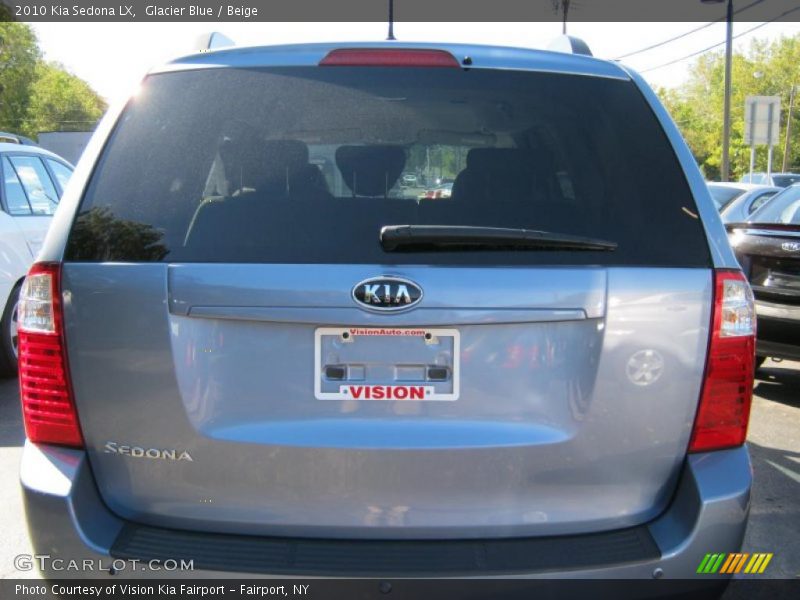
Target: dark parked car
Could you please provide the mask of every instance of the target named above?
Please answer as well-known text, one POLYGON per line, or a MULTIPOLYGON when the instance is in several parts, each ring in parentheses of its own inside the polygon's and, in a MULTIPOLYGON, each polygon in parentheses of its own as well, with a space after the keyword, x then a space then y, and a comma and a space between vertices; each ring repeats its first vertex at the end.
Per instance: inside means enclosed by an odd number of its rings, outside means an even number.
POLYGON ((731 243, 742 267, 749 279, 755 296, 758 319, 757 336, 757 364, 761 364, 766 357, 800 360, 800 185, 795 185, 786 189, 753 214, 749 222, 728 224, 731 243))

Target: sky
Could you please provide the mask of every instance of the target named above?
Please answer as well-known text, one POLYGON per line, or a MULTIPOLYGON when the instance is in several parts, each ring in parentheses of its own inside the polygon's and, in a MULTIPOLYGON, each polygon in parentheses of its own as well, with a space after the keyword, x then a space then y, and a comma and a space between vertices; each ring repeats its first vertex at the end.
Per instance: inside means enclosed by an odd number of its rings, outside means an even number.
MULTIPOLYGON (((285 43, 353 41, 378 41, 386 38, 386 23, 37 23, 33 24, 46 59, 59 62, 73 73, 89 82, 98 93, 111 102, 126 98, 149 68, 175 57, 191 53, 196 39, 205 32, 220 31, 240 45, 265 45, 285 43)), ((538 48, 546 48, 550 41, 561 33, 561 23, 401 23, 395 23, 395 36, 401 41, 460 42, 538 48)), ((596 57, 613 59, 699 27, 702 23, 576 23, 568 23, 568 33, 585 39, 596 57)), ((686 79, 692 58, 662 68, 650 69, 724 41, 725 23, 714 23, 680 39, 657 48, 625 58, 623 62, 640 71, 652 86, 677 87, 686 79)), ((734 40, 734 50, 744 50, 754 37, 771 39, 800 34, 800 23, 772 22, 734 40)), ((734 23, 734 35, 744 33, 759 23, 734 23)))

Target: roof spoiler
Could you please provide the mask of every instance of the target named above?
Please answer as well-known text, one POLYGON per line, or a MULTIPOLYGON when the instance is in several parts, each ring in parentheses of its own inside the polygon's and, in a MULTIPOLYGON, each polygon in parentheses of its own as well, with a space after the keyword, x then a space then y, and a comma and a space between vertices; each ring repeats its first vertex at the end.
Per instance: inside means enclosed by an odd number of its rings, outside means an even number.
POLYGON ((197 37, 195 41, 193 49, 197 52, 201 53, 222 48, 235 46, 236 45, 234 41, 228 37, 218 32, 208 32, 197 37))
POLYGON ((588 44, 578 37, 567 35, 561 35, 551 41, 547 48, 548 50, 565 53, 573 54, 577 54, 589 56, 593 56, 588 44))

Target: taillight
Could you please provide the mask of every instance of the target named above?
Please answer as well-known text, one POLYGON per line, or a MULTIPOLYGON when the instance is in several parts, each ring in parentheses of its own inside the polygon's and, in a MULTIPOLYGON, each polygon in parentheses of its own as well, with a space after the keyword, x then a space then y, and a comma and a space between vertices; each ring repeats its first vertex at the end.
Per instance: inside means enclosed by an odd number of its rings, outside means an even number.
POLYGON ((459 63, 451 53, 442 50, 420 49, 371 49, 367 48, 361 49, 356 48, 352 49, 337 49, 330 52, 320 61, 319 66, 369 66, 392 67, 452 67, 459 68, 459 63))
POLYGON ((21 288, 18 309, 19 352, 18 357, 21 401, 26 434, 32 442, 47 443, 81 447, 83 443, 69 377, 63 331, 63 316, 60 292, 60 263, 36 263, 31 268, 21 288))
POLYGON ((689 452, 702 452, 740 446, 745 442, 751 406, 754 371, 756 322, 753 295, 744 275, 739 271, 715 271, 714 306, 711 335, 705 371, 703 387, 689 447, 689 452))

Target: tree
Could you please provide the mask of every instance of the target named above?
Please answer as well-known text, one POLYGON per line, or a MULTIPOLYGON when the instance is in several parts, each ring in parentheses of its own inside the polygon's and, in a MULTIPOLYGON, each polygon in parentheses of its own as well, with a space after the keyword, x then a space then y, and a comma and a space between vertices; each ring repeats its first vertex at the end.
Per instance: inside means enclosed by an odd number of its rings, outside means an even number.
POLYGON ((36 78, 31 95, 25 129, 31 133, 47 131, 85 131, 93 128, 107 108, 106 104, 85 81, 69 73, 57 64, 40 62, 36 68, 36 78))
MULTIPOLYGON (((800 35, 783 37, 770 43, 754 39, 746 53, 734 53, 732 67, 731 128, 730 160, 731 164, 731 179, 737 179, 749 170, 750 148, 744 142, 744 106, 746 97, 752 95, 776 95, 782 97, 781 140, 785 134, 788 117, 788 101, 792 85, 800 84, 800 35)), ((674 90, 659 89, 659 95, 683 134, 701 168, 708 179, 718 179, 720 174, 724 80, 724 52, 717 52, 700 56, 690 68, 690 75, 685 84, 674 90)), ((800 169, 800 135, 797 135, 800 123, 796 106, 792 116, 793 122, 788 165, 792 169, 800 169)), ((757 147, 756 170, 766 170, 767 147, 757 147)), ((783 156, 783 144, 774 147, 773 166, 780 166, 783 156)))
POLYGON ((106 103, 87 83, 69 72, 57 63, 43 61, 34 32, 29 25, 22 23, 0 23, 0 130, 6 130, 33 137, 42 131, 64 131, 91 130, 105 111, 106 103))
POLYGON ((9 22, 14 20, 12 11, 10 7, 4 4, 0 0, 0 22, 9 22))
POLYGON ((36 66, 41 58, 35 35, 28 25, 20 23, 0 22, 0 130, 20 131, 27 115, 29 101, 36 75, 36 66))

